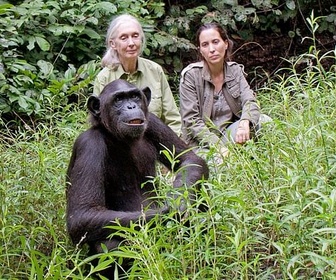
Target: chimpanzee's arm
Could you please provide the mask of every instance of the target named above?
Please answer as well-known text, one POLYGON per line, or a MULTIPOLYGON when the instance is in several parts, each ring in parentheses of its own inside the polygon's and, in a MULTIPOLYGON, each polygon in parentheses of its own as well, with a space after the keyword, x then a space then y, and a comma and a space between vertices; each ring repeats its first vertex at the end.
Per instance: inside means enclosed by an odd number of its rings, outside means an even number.
MULTIPOLYGON (((176 174, 176 178, 174 182, 174 187, 180 187, 185 184, 188 186, 195 184, 199 180, 203 178, 205 179, 208 178, 209 172, 208 167, 205 161, 194 153, 171 129, 164 124, 155 116, 152 113, 150 116, 150 124, 148 130, 148 138, 152 139, 153 143, 158 150, 163 150, 165 146, 169 151, 175 151, 175 156, 177 160, 174 165, 174 171, 182 170, 176 174)), ((167 158, 165 157, 163 153, 160 153, 160 161, 164 164, 171 170, 171 165, 167 158)))

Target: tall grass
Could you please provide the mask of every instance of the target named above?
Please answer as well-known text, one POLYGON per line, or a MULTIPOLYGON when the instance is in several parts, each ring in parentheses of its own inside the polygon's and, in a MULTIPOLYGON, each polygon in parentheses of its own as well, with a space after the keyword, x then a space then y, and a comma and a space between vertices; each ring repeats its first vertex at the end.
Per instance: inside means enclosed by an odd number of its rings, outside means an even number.
MULTIPOLYGON (((56 116, 50 125, 40 124, 13 134, 3 126, 0 137, 0 185, 0 279, 91 279, 94 272, 125 257, 134 258, 134 265, 127 275, 131 279, 335 279, 336 270, 336 68, 324 69, 322 63, 324 59, 336 59, 336 50, 321 57, 313 46, 307 53, 293 60, 292 66, 282 70, 277 77, 257 93, 264 111, 273 118, 273 122, 265 125, 257 141, 251 141, 243 146, 229 146, 230 154, 222 165, 211 166, 211 178, 202 185, 202 199, 210 206, 207 212, 199 213, 192 206, 183 221, 176 221, 174 214, 166 216, 164 223, 155 220, 157 226, 141 225, 140 231, 119 227, 120 233, 127 237, 127 243, 117 251, 101 254, 99 264, 95 268, 89 265, 90 258, 86 258, 86 248, 78 248, 69 242, 65 227, 65 173, 74 139, 86 126, 86 114, 84 110, 76 109, 62 117, 56 116), (305 71, 297 74, 296 67, 299 61, 309 62, 305 71)), ((161 174, 155 179, 164 190, 170 187, 171 178, 169 174, 161 174)))
POLYGON ((14 134, 4 127, 1 131, 0 192, 0 238, 1 242, 0 251, 0 278, 11 279, 44 279, 51 275, 56 279, 68 270, 67 263, 78 257, 68 244, 68 240, 65 230, 65 221, 64 217, 65 201, 64 176, 70 152, 71 143, 79 130, 83 128, 86 117, 84 112, 77 111, 54 123, 50 126, 43 124, 38 124, 33 128, 27 126, 22 130, 14 134))

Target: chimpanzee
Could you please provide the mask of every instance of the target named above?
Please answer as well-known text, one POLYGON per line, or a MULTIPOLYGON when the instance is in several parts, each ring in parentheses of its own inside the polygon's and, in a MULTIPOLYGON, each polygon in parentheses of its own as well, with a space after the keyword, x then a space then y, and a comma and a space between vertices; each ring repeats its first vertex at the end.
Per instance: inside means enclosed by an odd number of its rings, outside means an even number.
POLYGON ((208 168, 204 160, 194 154, 177 135, 157 117, 147 111, 151 93, 149 88, 140 89, 124 80, 116 80, 106 85, 99 97, 90 95, 87 106, 90 112, 91 128, 81 134, 75 141, 67 173, 67 226, 69 235, 74 243, 87 243, 92 254, 102 252, 102 243, 110 250, 118 246, 122 239, 116 238, 107 238, 113 231, 104 226, 120 224, 126 227, 144 217, 147 222, 157 215, 167 214, 171 208, 165 204, 156 203, 153 183, 150 179, 156 176, 156 169, 158 160, 171 170, 171 163, 161 150, 167 149, 175 152, 179 159, 174 163, 175 178, 173 184, 174 189, 184 186, 188 186, 191 194, 195 194, 195 187, 200 179, 208 177, 208 168))

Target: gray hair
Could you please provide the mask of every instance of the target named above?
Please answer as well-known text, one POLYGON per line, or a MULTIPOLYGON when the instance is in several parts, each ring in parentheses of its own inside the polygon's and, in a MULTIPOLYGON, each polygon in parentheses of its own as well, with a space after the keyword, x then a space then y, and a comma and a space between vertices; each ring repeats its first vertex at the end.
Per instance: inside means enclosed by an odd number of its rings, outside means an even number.
POLYGON ((117 51, 112 48, 110 44, 111 40, 115 39, 117 35, 119 32, 120 25, 126 22, 132 22, 136 24, 138 26, 140 34, 139 33, 141 40, 141 52, 144 50, 146 41, 143 29, 139 21, 134 17, 128 14, 124 14, 114 18, 110 23, 108 29, 106 37, 106 51, 102 59, 101 63, 103 67, 108 66, 112 66, 112 68, 117 68, 120 63, 120 62, 117 51))

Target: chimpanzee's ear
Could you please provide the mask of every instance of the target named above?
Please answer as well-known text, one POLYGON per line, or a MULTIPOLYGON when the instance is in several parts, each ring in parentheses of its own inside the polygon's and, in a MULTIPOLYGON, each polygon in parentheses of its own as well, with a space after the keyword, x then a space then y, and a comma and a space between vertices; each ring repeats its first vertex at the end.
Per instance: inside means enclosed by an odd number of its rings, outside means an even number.
POLYGON ((87 107, 90 112, 91 112, 94 117, 99 117, 100 115, 100 101, 98 97, 93 95, 91 96, 90 96, 87 103, 87 107))
POLYGON ((151 91, 149 87, 146 87, 142 88, 142 91, 145 95, 147 99, 148 104, 150 103, 151 97, 151 91))

